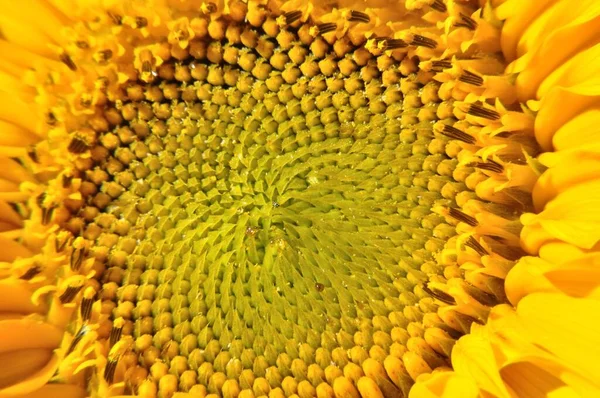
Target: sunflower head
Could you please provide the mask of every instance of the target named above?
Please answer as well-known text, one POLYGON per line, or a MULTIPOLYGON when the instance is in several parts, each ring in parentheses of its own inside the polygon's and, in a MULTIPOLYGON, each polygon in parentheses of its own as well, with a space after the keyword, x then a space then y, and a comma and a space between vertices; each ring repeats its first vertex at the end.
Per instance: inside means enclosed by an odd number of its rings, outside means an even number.
POLYGON ((0 23, 0 253, 0 397, 285 397, 386 397, 596 395, 600 376, 591 358, 600 327, 588 314, 598 310, 598 202, 597 87, 599 10, 594 1, 543 0, 538 2, 453 0, 351 1, 134 0, 130 1, 26 0, 2 5, 0 23))

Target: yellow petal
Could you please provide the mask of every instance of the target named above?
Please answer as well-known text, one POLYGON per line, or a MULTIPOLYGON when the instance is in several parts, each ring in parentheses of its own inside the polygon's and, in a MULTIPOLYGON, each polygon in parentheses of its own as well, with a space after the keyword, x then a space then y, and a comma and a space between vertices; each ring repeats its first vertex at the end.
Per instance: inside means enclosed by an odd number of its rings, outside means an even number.
POLYGON ((66 384, 47 384, 41 388, 29 394, 28 393, 28 398, 83 398, 87 396, 87 394, 85 390, 79 386, 66 384))
POLYGON ((557 87, 551 90, 543 99, 540 104, 540 108, 535 120, 535 135, 536 139, 542 148, 546 151, 552 150, 552 142, 554 134, 567 122, 583 111, 598 103, 598 95, 600 95, 600 75, 585 83, 577 86, 567 88, 561 87, 557 87))
POLYGON ((541 213, 536 215, 530 214, 525 214, 520 217, 524 226, 521 237, 525 249, 533 253, 537 252, 542 244, 554 238, 574 245, 584 249, 592 249, 600 240, 600 181, 590 181, 566 189, 549 202, 541 213))
POLYGON ((517 307, 517 311, 530 335, 535 337, 535 343, 548 351, 593 380, 600 383, 600 368, 597 364, 597 358, 600 358, 600 320, 596 315, 600 310, 600 301, 568 297, 560 294, 536 293, 523 298, 517 307))
POLYGON ((28 314, 41 311, 43 307, 40 305, 35 305, 32 301, 32 291, 26 287, 26 282, 5 279, 5 280, 0 281, 0 313, 7 313, 28 314))
POLYGON ((566 149, 581 147, 586 145, 600 142, 600 105, 597 105, 582 112, 574 117, 559 128, 552 138, 552 142, 554 149, 558 151, 566 149))
POLYGON ((40 370, 49 362, 53 354, 51 349, 37 348, 25 349, 0 353, 0 390, 7 387, 14 385, 24 380, 27 376, 40 370))
POLYGON ((55 354, 45 366, 38 371, 32 374, 18 383, 9 387, 0 390, 0 398, 8 398, 26 395, 37 390, 46 385, 55 372, 58 366, 59 360, 58 356, 55 354))
POLYGON ((59 346, 63 336, 63 331, 47 323, 29 318, 22 319, 13 319, 0 321, 0 352, 19 350, 33 348, 55 349, 59 346))
POLYGON ((541 368, 531 363, 525 362, 518 362, 503 367, 500 372, 503 379, 520 397, 541 398, 546 398, 549 393, 565 386, 564 382, 541 368))
POLYGON ((454 372, 437 372, 423 377, 419 377, 417 381, 410 391, 409 398, 451 398, 456 397, 471 398, 480 397, 480 392, 477 386, 471 378, 460 375, 454 372))
POLYGON ((495 357, 487 335, 485 328, 474 324, 471 329, 471 333, 460 338, 455 345, 452 352, 452 366, 457 374, 473 379, 478 387, 483 390, 498 397, 511 397, 512 395, 506 387, 499 374, 495 357))

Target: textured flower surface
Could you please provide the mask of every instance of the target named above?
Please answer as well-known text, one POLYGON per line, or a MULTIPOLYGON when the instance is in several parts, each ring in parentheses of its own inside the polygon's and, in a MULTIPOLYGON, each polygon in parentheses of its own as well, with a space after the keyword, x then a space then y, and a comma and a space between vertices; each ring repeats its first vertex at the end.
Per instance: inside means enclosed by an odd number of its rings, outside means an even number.
POLYGON ((0 0, 0 398, 11 397, 352 397, 599 397, 600 393, 600 42, 600 3, 596 0, 247 0, 0 0))

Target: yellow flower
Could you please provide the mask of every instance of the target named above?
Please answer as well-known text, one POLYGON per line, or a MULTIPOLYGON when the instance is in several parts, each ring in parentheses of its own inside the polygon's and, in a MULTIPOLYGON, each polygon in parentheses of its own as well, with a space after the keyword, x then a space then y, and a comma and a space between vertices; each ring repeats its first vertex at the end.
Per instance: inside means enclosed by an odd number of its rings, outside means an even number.
POLYGON ((0 17, 0 397, 206 397, 523 397, 600 395, 600 260, 600 4, 595 0, 358 0, 320 1, 298 0, 3 0, 0 17))

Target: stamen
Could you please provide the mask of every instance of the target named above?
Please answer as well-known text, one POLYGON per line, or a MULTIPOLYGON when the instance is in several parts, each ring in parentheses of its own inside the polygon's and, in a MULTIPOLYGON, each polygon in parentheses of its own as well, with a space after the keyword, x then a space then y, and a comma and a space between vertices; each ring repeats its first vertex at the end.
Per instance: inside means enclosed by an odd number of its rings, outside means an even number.
POLYGON ((449 216, 457 220, 465 223, 471 226, 477 226, 478 224, 475 218, 472 217, 455 208, 449 208, 449 216))
POLYGON ((62 304, 65 304, 72 301, 79 292, 84 287, 82 286, 69 286, 62 295, 59 296, 59 299, 62 304))
POLYGON ((75 249, 74 249, 71 255, 70 262, 70 267, 73 271, 77 271, 81 265, 86 254, 86 249, 84 248, 77 248, 75 249))
POLYGON ((448 294, 437 289, 432 289, 427 286, 428 285, 423 285, 422 287, 424 291, 428 293, 429 295, 438 300, 450 305, 455 305, 456 303, 455 299, 451 296, 448 294))
POLYGON ((62 186, 65 188, 70 188, 72 183, 73 177, 74 176, 64 175, 62 177, 62 186))
POLYGON ((42 210, 42 218, 41 222, 44 226, 49 224, 50 222, 56 206, 52 206, 48 208, 42 207, 41 212, 42 210))
POLYGON ((485 248, 471 236, 466 242, 465 245, 472 248, 473 249, 479 254, 482 256, 484 256, 489 254, 485 248))
POLYGON ((337 27, 338 26, 334 23, 321 23, 323 24, 319 24, 316 26, 318 30, 319 34, 323 35, 330 32, 334 31, 337 27))
POLYGON ((31 160, 35 163, 39 163, 39 158, 36 149, 35 145, 29 145, 27 149, 27 154, 31 160))
POLYGON ((450 60, 439 60, 435 61, 432 61, 432 69, 436 71, 440 71, 444 69, 451 68, 452 66, 452 64, 450 60))
POLYGON ((419 35, 414 35, 413 41, 410 44, 412 45, 425 47, 429 48, 434 49, 437 47, 437 43, 435 40, 419 35))
POLYGON ((459 140, 465 142, 469 144, 474 144, 476 143, 476 139, 468 134, 452 126, 448 125, 444 125, 443 130, 441 133, 451 138, 459 140))
POLYGON ((119 25, 123 24, 122 23, 122 17, 119 15, 109 12, 108 11, 108 16, 110 17, 114 24, 119 25))
POLYGON ((293 24, 296 21, 302 16, 302 12, 297 10, 298 11, 292 11, 288 12, 283 15, 285 19, 286 24, 291 25, 289 24, 293 24))
POLYGON ((82 325, 82 326, 76 334, 73 339, 67 350, 66 355, 70 354, 75 348, 76 346, 81 340, 88 331, 89 330, 87 326, 88 325, 82 325))
POLYGON ((400 48, 404 48, 408 46, 406 42, 401 39, 387 39, 384 41, 385 49, 386 50, 391 50, 400 48))
POLYGON ((113 54, 112 50, 108 49, 100 51, 97 54, 97 61, 101 63, 102 62, 106 62, 110 60, 112 58, 113 54))
MULTIPOLYGON (((60 234, 55 241, 55 252, 59 252, 63 251, 70 242, 72 238, 72 237, 69 233, 66 238, 62 238, 60 234)), ((61 235, 64 236, 66 235, 61 235)))
POLYGON ((25 280, 30 280, 35 276, 41 272, 41 267, 38 265, 34 265, 34 266, 28 269, 20 278, 20 279, 25 280))
POLYGON ((122 318, 118 318, 113 322, 113 326, 110 333, 109 339, 109 343, 110 347, 114 346, 119 340, 121 337, 124 322, 122 318))
POLYGON ((370 22, 370 18, 368 14, 359 11, 351 10, 350 15, 348 19, 351 22, 359 22, 368 23, 370 22))
POLYGON ((467 113, 474 116, 480 117, 491 120, 497 120, 500 118, 500 114, 494 110, 484 108, 482 105, 478 104, 471 104, 467 113))
POLYGON ((59 57, 60 61, 64 63, 71 71, 77 71, 77 67, 76 65, 69 55, 65 53, 62 53, 59 57))
POLYGON ((431 8, 432 8, 437 11, 444 12, 448 11, 446 6, 443 2, 442 0, 436 0, 431 4, 431 8))
POLYGON ((91 312, 94 301, 94 298, 85 298, 85 296, 82 300, 80 307, 80 314, 83 321, 86 322, 90 320, 91 318, 91 312))
POLYGON ((116 369, 118 363, 118 359, 108 359, 105 369, 104 374, 104 378, 108 384, 112 384, 113 382, 116 369))
POLYGON ((148 21, 146 18, 142 17, 137 17, 136 16, 135 21, 137 28, 143 28, 147 26, 148 25, 148 21))
POLYGON ((49 126, 53 126, 56 125, 57 121, 56 117, 53 112, 48 112, 46 116, 46 122, 49 126))
POLYGON ((454 27, 464 27, 470 30, 474 30, 476 29, 478 25, 476 21, 474 20, 469 16, 463 13, 460 13, 461 18, 461 22, 459 22, 455 23, 454 27))
POLYGON ((463 71, 463 74, 459 77, 459 81, 477 86, 482 86, 484 82, 483 78, 469 71, 463 71))
POLYGON ((89 49, 89 44, 87 42, 80 40, 79 40, 75 42, 75 44, 78 48, 83 49, 89 49))
POLYGON ((500 173, 504 170, 502 165, 494 161, 490 160, 489 160, 485 162, 477 162, 470 164, 471 166, 484 170, 492 171, 493 172, 500 173))
POLYGON ((78 137, 74 137, 71 141, 67 149, 72 153, 75 154, 80 154, 84 152, 89 148, 86 142, 82 139, 78 137))

